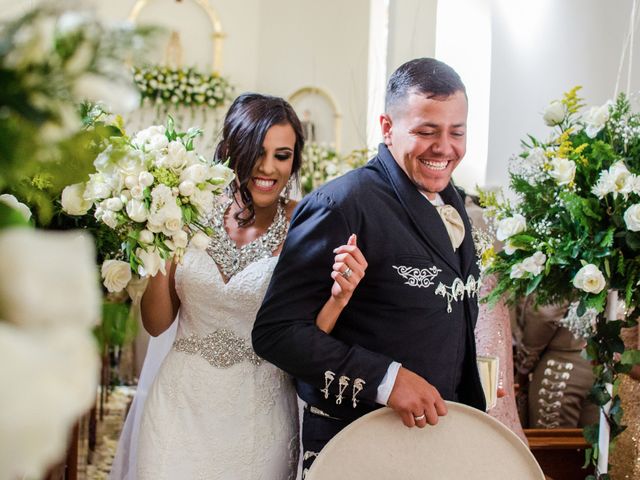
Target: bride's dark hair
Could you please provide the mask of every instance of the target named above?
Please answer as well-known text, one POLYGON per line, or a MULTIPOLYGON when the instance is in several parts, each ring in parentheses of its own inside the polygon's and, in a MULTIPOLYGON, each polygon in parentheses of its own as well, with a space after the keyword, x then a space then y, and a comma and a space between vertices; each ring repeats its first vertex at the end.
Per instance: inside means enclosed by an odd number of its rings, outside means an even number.
POLYGON ((214 158, 215 162, 224 162, 230 158, 229 167, 233 169, 236 174, 236 180, 230 186, 233 195, 239 194, 244 206, 234 216, 240 226, 247 226, 253 223, 255 219, 255 211, 251 195, 247 185, 250 180, 253 169, 261 154, 266 133, 272 126, 288 124, 293 128, 296 138, 293 156, 292 177, 296 178, 301 165, 301 159, 304 140, 301 123, 291 105, 282 98, 254 93, 245 93, 236 98, 229 108, 224 121, 221 140, 217 145, 214 158))

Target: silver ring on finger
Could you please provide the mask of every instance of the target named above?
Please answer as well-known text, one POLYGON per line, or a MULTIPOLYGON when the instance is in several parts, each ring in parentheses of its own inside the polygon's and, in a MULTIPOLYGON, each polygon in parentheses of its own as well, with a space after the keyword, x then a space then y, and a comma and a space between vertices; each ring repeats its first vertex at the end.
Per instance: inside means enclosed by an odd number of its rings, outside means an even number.
POLYGON ((423 414, 419 416, 414 416, 414 419, 416 422, 419 421, 423 420, 427 417, 425 416, 427 415, 423 414))
POLYGON ((345 271, 341 272, 341 274, 345 279, 349 279, 352 276, 353 272, 348 266, 345 271))

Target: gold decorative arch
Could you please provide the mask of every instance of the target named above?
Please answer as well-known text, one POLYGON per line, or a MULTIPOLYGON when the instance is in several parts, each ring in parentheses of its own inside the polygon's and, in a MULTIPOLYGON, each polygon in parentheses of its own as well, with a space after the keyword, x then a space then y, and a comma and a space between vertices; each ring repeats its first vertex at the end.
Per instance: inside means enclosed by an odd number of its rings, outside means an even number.
MULTIPOLYGON (((222 43, 225 36, 220 19, 216 11, 208 2, 208 0, 191 0, 205 11, 213 29, 212 39, 213 47, 212 70, 215 72, 220 72, 222 67, 222 43)), ((129 21, 136 23, 141 11, 154 0, 137 0, 128 17, 129 21)))
POLYGON ((288 97, 288 101, 293 104, 299 99, 307 95, 318 95, 326 99, 331 106, 334 113, 334 140, 336 152, 340 152, 341 143, 342 121, 342 115, 339 109, 338 104, 334 97, 327 91, 320 87, 310 86, 305 86, 297 90, 288 97))

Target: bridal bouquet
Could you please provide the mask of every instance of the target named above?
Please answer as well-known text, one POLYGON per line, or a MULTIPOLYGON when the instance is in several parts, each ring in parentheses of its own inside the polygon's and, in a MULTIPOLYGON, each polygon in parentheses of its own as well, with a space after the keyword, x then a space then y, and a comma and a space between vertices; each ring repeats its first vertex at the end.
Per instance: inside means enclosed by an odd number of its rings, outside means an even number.
MULTIPOLYGON (((484 192, 482 200, 497 236, 505 245, 504 251, 494 255, 487 274, 496 274, 497 286, 486 298, 491 303, 504 296, 511 301, 534 292, 538 304, 566 302, 573 303, 564 325, 587 340, 587 354, 595 365, 596 382, 591 392, 592 399, 601 406, 612 400, 608 419, 613 437, 622 431, 620 402, 617 396, 612 397, 604 385, 616 382, 617 374, 628 371, 638 360, 638 351, 625 351, 619 335, 622 327, 634 325, 640 312, 640 157, 640 114, 633 111, 627 97, 621 94, 617 99, 583 112, 584 106, 577 87, 564 95, 563 99, 552 102, 544 111, 544 121, 553 130, 545 142, 531 136, 523 144, 523 152, 510 161, 510 186, 518 199, 512 203, 496 194, 484 192), (603 316, 608 294, 612 290, 618 292, 629 313, 624 320, 607 321, 603 316)), ((588 440, 596 444, 597 426, 584 430, 588 440)))
POLYGON ((188 245, 205 248, 208 243, 207 228, 202 221, 213 212, 214 199, 234 178, 234 172, 224 165, 210 163, 195 152, 193 142, 203 132, 195 127, 184 132, 175 131, 173 119, 169 118, 166 127, 159 125, 149 127, 137 133, 131 139, 126 135, 111 137, 103 150, 94 161, 96 171, 84 182, 67 186, 63 192, 61 202, 64 211, 71 215, 84 215, 90 212, 102 224, 115 231, 122 243, 119 258, 106 259, 102 266, 104 284, 110 292, 120 291, 130 282, 132 271, 143 277, 156 275, 158 271, 165 273, 165 260, 172 259, 179 261, 188 245))

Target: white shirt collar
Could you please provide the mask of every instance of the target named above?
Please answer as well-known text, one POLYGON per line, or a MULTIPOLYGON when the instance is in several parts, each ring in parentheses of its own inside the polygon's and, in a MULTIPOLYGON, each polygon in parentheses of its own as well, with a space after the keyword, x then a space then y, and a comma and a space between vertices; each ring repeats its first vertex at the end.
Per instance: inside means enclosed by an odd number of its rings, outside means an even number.
POLYGON ((442 206, 446 204, 438 192, 437 194, 436 192, 436 198, 432 200, 428 198, 426 194, 423 191, 419 190, 420 193, 434 206, 442 206))

